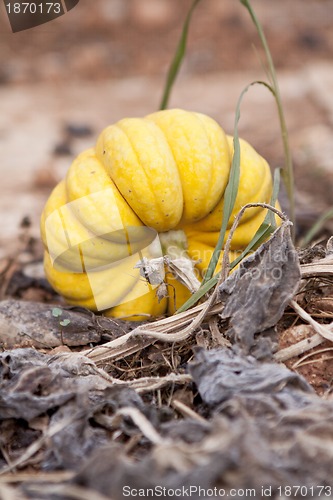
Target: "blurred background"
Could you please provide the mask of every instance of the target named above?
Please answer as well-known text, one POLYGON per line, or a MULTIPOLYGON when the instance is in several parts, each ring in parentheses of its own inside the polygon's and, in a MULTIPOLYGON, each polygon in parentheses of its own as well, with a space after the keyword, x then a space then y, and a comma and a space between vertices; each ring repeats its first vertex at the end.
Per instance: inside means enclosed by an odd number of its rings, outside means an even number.
MULTIPOLYGON (((78 5, 62 17, 35 28, 12 34, 3 3, 0 10, 0 257, 15 250, 19 236, 28 226, 32 236, 38 241, 40 212, 52 188, 64 175, 75 155, 94 144, 99 132, 107 125, 127 116, 142 116, 158 109, 162 95, 166 74, 180 36, 182 25, 191 4, 191 0, 80 0, 78 5)), ((277 70, 290 136, 296 174, 296 200, 300 234, 313 224, 317 217, 333 204, 333 0, 252 0, 252 4, 264 28, 277 70)), ((190 27, 186 57, 172 94, 169 106, 204 112, 215 118, 228 133, 232 133, 237 100, 244 87, 252 81, 265 79, 264 57, 256 31, 244 6, 237 0, 201 0, 194 13, 190 27)), ((255 86, 247 93, 241 109, 240 132, 268 161, 272 168, 283 165, 283 152, 275 103, 269 92, 262 86, 255 86)), ((327 232, 333 231, 333 223, 327 222, 327 232)))

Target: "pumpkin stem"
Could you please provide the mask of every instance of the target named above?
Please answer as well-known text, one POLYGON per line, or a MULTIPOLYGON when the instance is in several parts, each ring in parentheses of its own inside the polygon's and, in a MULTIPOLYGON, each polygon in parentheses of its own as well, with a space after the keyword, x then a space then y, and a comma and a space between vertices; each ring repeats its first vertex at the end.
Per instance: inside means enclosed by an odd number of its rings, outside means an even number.
POLYGON ((167 255, 172 259, 184 257, 185 256, 189 259, 187 252, 187 238, 183 230, 170 230, 170 231, 159 233, 159 237, 162 249, 163 255, 167 255))

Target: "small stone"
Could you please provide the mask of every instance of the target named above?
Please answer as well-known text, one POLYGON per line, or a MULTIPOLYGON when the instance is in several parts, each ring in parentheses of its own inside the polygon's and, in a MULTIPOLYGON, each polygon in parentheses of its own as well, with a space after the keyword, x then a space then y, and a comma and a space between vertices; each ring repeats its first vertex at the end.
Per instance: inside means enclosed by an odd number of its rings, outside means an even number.
POLYGON ((65 128, 65 133, 72 137, 77 138, 89 137, 93 134, 93 130, 90 126, 86 124, 72 123, 68 123, 65 128))
POLYGON ((68 156, 72 154, 71 146, 70 145, 67 140, 65 140, 55 145, 54 149, 53 150, 53 154, 56 156, 68 156))

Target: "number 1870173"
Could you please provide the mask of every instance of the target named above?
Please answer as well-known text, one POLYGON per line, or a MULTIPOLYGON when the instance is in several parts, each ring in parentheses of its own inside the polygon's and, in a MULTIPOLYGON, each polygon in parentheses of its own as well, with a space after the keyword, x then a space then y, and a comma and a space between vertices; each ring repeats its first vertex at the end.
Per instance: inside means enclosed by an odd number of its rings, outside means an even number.
POLYGON ((61 2, 46 2, 42 3, 34 2, 23 2, 21 3, 17 2, 12 3, 7 3, 6 7, 8 14, 52 14, 61 14, 61 2))

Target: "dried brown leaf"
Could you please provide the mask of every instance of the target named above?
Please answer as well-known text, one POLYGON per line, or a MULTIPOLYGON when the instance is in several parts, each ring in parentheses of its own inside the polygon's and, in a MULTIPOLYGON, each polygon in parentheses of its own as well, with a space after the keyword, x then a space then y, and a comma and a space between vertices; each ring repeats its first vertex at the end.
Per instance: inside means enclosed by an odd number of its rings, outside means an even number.
POLYGON ((221 313, 221 318, 228 321, 227 335, 248 354, 256 346, 258 356, 263 357, 269 355, 271 348, 269 342, 262 337, 256 341, 255 335, 269 330, 276 325, 289 301, 293 298, 300 281, 300 268, 297 254, 292 242, 289 226, 284 224, 277 229, 269 241, 260 246, 256 252, 241 263, 239 267, 219 288, 220 298, 224 307, 221 313))

